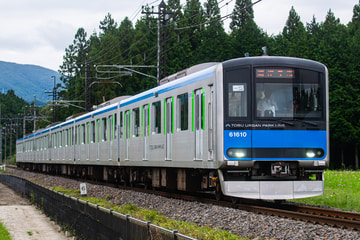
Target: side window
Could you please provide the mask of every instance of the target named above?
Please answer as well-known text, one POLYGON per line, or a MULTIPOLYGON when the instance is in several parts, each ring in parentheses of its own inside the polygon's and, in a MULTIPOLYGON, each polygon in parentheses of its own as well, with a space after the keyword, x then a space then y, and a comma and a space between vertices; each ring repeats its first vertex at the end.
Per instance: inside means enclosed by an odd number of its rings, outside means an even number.
POLYGON ((204 93, 202 89, 199 89, 195 91, 195 129, 197 130, 204 129, 204 105, 203 107, 204 99, 204 93))
POLYGON ((177 98, 177 129, 182 131, 184 130, 188 130, 188 93, 180 95, 177 98))
POLYGON ((91 132, 90 126, 90 122, 87 122, 86 125, 86 144, 89 144, 90 142, 90 130, 91 132))
POLYGON ((119 118, 120 122, 120 134, 119 138, 121 139, 123 136, 123 128, 124 130, 123 125, 123 112, 120 112, 120 116, 119 114, 120 120, 119 118))
POLYGON ((102 141, 107 141, 108 136, 107 135, 107 118, 105 117, 106 118, 102 118, 102 130, 101 128, 102 134, 102 141))
MULTIPOLYGON (((59 148, 62 147, 62 131, 59 131, 57 135, 58 137, 58 146, 59 148)), ((36 141, 35 143, 35 149, 36 147, 36 141)))
POLYGON ((249 106, 250 102, 251 92, 249 92, 251 76, 250 71, 250 66, 244 66, 240 68, 233 68, 224 70, 224 106, 224 117, 225 121, 230 121, 234 118, 241 118, 245 119, 250 117, 249 106))
POLYGON ((53 135, 53 144, 54 148, 55 148, 59 147, 57 145, 57 135, 55 132, 53 135))
POLYGON ((65 132, 65 145, 66 147, 69 146, 69 129, 66 129, 65 132))
POLYGON ((91 143, 94 143, 96 138, 95 139, 96 134, 95 121, 91 121, 91 125, 90 129, 91 133, 90 132, 91 138, 90 136, 91 140, 90 138, 91 143))
POLYGON ((229 83, 228 86, 228 116, 231 117, 247 117, 247 100, 246 83, 229 83))
POLYGON ((73 127, 70 127, 68 134, 69 146, 72 146, 73 142, 73 127))
POLYGON ((116 139, 118 134, 118 132, 116 131, 118 131, 117 116, 119 114, 115 113, 114 116, 114 139, 116 139))
POLYGON ((126 139, 130 139, 130 116, 131 118, 130 114, 130 110, 127 110, 125 113, 124 117, 125 121, 125 137, 126 139))
POLYGON ((81 143, 84 144, 85 142, 86 137, 85 132, 86 134, 85 128, 85 124, 82 124, 81 127, 81 143))
POLYGON ((160 101, 152 104, 151 116, 152 128, 152 134, 160 134, 161 132, 161 106, 160 101))
POLYGON ((134 110, 133 108, 133 122, 132 120, 133 124, 133 136, 136 137, 140 136, 140 113, 139 108, 135 108, 134 110))
POLYGON ((78 126, 75 126, 74 133, 74 145, 77 145, 78 144, 77 140, 78 142, 78 133, 77 132, 78 126))
POLYGON ((101 126, 101 120, 99 119, 98 118, 96 122, 97 122, 96 126, 97 124, 96 129, 96 136, 97 136, 96 138, 98 144, 101 140, 101 132, 100 134, 101 126))
POLYGON ((64 129, 62 132, 62 145, 63 147, 67 146, 66 139, 66 132, 64 129))
POLYGON ((149 110, 149 104, 145 104, 147 105, 143 105, 142 110, 143 114, 141 115, 143 115, 142 122, 143 127, 143 131, 142 135, 145 136, 149 136, 149 121, 150 117, 149 110))
POLYGON ((108 139, 109 141, 113 141, 114 134, 113 129, 114 131, 113 123, 114 125, 113 120, 113 116, 111 115, 109 116, 108 117, 108 139))

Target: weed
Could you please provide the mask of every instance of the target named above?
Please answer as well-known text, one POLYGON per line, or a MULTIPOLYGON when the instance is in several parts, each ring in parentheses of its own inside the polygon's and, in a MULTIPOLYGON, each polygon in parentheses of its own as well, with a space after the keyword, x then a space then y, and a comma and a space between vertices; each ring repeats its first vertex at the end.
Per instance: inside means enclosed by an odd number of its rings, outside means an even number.
POLYGON ((328 206, 345 210, 352 210, 360 212, 360 206, 359 202, 360 198, 360 171, 346 170, 342 171, 332 170, 326 170, 324 174, 325 179, 324 188, 324 195, 310 198, 298 199, 292 201, 315 205, 328 206))
POLYGON ((0 223, 0 239, 5 240, 11 240, 10 235, 6 228, 5 228, 1 222, 0 223))
POLYGON ((33 190, 30 195, 31 201, 34 205, 35 203, 35 195, 33 190))

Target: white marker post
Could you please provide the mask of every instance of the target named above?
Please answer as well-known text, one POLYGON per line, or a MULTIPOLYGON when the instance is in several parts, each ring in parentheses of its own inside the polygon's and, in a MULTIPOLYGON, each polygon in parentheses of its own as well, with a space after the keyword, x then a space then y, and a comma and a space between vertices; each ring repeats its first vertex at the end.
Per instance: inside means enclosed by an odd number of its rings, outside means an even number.
POLYGON ((87 194, 86 183, 81 183, 80 186, 80 190, 82 198, 83 197, 87 196, 87 194))

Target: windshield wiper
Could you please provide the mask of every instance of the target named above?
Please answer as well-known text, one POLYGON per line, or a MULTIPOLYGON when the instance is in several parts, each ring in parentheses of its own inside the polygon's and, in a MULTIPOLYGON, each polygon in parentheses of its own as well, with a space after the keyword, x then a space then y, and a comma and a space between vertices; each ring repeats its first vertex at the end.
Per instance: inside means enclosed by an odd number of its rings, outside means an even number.
POLYGON ((295 126, 295 124, 290 122, 278 119, 274 119, 274 120, 279 122, 284 123, 291 126, 295 126))
POLYGON ((318 123, 309 121, 296 119, 296 121, 297 121, 310 125, 315 126, 319 126, 319 124, 318 123))

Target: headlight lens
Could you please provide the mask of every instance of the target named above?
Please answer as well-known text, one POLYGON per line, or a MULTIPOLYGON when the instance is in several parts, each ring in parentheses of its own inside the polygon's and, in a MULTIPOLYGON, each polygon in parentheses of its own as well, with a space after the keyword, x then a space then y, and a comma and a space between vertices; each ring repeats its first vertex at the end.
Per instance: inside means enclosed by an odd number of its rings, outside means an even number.
POLYGON ((315 152, 311 151, 308 151, 307 150, 306 155, 308 158, 312 158, 316 156, 315 152))
POLYGON ((322 149, 307 149, 306 152, 306 157, 309 158, 319 158, 324 156, 324 150, 322 149))
POLYGON ((248 157, 248 153, 247 155, 248 150, 247 149, 235 148, 231 148, 227 150, 227 155, 231 158, 244 158, 248 157))

